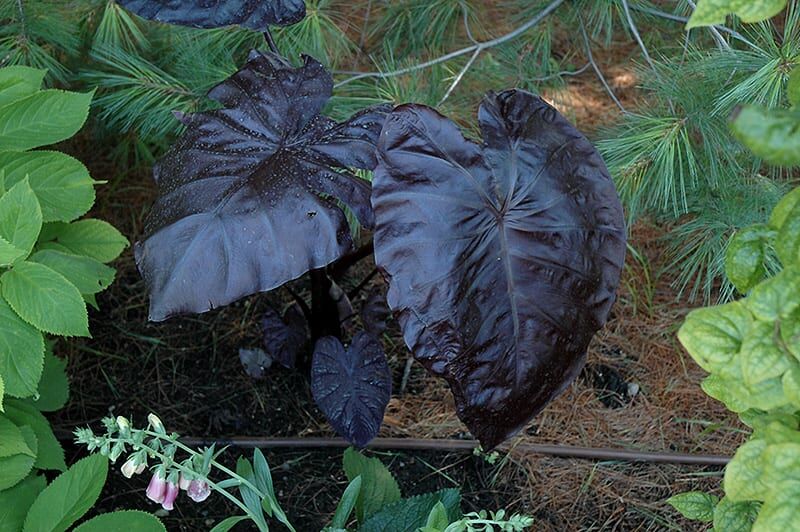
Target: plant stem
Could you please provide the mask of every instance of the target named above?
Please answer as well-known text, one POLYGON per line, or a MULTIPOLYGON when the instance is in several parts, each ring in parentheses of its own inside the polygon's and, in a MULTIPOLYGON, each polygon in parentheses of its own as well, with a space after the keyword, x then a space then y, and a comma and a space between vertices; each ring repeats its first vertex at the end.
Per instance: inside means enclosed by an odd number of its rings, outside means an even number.
POLYGON ((275 55, 280 55, 280 52, 268 27, 267 27, 263 33, 264 38, 272 53, 277 54, 275 55))

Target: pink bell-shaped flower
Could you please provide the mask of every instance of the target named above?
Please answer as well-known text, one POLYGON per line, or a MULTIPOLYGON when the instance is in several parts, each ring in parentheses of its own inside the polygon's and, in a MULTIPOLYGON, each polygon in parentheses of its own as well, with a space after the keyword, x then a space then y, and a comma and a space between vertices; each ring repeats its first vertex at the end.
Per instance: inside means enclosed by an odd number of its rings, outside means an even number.
POLYGON ((190 482, 187 492, 188 496, 195 502, 203 502, 209 497, 211 490, 209 485, 205 480, 195 479, 190 482))
POLYGON ((163 471, 160 468, 156 470, 151 479, 146 492, 147 497, 154 502, 158 503, 162 503, 165 498, 167 487, 167 483, 164 477, 163 471))
POLYGON ((166 482, 165 496, 161 504, 163 509, 168 510, 173 510, 173 504, 179 492, 179 485, 171 481, 166 482))

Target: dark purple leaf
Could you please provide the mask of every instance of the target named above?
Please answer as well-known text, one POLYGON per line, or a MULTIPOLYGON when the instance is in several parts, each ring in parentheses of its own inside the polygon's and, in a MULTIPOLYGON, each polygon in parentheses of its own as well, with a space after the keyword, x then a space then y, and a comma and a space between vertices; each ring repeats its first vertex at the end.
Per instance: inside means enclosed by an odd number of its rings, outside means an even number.
POLYGON ((309 336, 306 318, 296 303, 289 306, 282 319, 277 312, 270 308, 265 312, 262 321, 263 336, 265 349, 271 358, 283 366, 290 369, 295 367, 298 354, 305 344, 309 336))
POLYGON ((487 96, 480 109, 479 118, 485 144, 466 140, 455 124, 430 108, 418 105, 399 106, 388 118, 379 142, 379 165, 374 175, 372 200, 376 216, 376 261, 390 281, 388 303, 397 315, 406 342, 420 362, 433 373, 446 379, 454 394, 459 416, 488 450, 517 432, 576 377, 583 363, 589 341, 606 320, 614 299, 625 254, 625 232, 622 207, 602 160, 590 143, 551 106, 528 92, 513 90, 487 96))
POLYGON ((390 315, 390 311, 386 302, 386 297, 380 288, 374 287, 368 294, 362 306, 361 313, 362 322, 366 331, 375 335, 379 336, 386 330, 387 326, 386 322, 390 315))
POLYGON ((336 199, 348 204, 363 225, 370 227, 374 221, 369 201, 370 185, 343 168, 350 167, 369 169, 375 166, 375 144, 387 110, 384 106, 367 109, 341 124, 319 114, 332 93, 332 76, 316 61, 306 56, 304 66, 295 69, 277 55, 253 52, 243 68, 208 94, 226 108, 182 117, 187 130, 153 170, 160 194, 145 224, 145 241, 136 244, 136 261, 150 291, 150 318, 156 322, 180 313, 200 313, 257 292, 271 290, 315 268, 322 268, 352 249, 350 229, 336 199))
POLYGON ((201 28, 213 28, 231 25, 238 25, 259 31, 265 31, 269 25, 290 25, 300 21, 305 16, 306 10, 304 0, 116 0, 121 6, 144 18, 161 22, 201 28))
POLYGON ((259 379, 263 378, 265 371, 271 367, 273 360, 263 349, 247 349, 239 348, 239 358, 247 374, 255 379, 259 379))
POLYGON ((337 432, 355 446, 362 448, 378 433, 391 393, 391 375, 385 355, 378 339, 368 333, 360 332, 354 337, 350 346, 346 350, 336 337, 323 337, 318 340, 315 347, 312 366, 312 391, 315 401, 337 432))

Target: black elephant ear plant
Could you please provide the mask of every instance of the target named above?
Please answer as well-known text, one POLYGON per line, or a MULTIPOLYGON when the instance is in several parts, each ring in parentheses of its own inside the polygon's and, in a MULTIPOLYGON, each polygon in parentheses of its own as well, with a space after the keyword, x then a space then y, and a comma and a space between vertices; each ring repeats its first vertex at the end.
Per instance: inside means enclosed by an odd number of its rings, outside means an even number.
MULTIPOLYGON (((357 332, 346 345, 342 325, 354 311, 333 278, 373 248, 367 245, 356 253, 346 210, 365 228, 374 231, 374 260, 388 283, 388 303, 414 356, 433 374, 446 379, 454 395, 459 416, 487 450, 515 434, 580 372, 591 337, 604 325, 615 298, 626 247, 622 207, 604 164, 594 147, 548 103, 522 90, 487 94, 478 112, 483 142, 468 141, 454 123, 431 108, 414 104, 370 107, 339 123, 321 114, 333 91, 332 75, 310 56, 297 68, 275 52, 252 51, 247 64, 208 94, 222 106, 216 111, 179 116, 187 130, 153 170, 160 191, 136 250, 137 264, 150 292, 150 317, 157 322, 179 314, 204 312, 252 294, 273 290, 310 272, 312 303, 295 295, 296 303, 283 317, 271 310, 263 321, 267 353, 286 367, 296 367, 309 331, 315 346, 310 362, 314 398, 337 431, 356 446, 365 446, 379 430, 391 392, 391 375, 381 344, 380 301, 371 295, 362 315, 369 331, 357 332), (372 183, 356 174, 357 170, 374 171, 372 183)), ((146 18, 201 27, 238 24, 268 32, 267 26, 302 18, 300 1, 237 2, 248 7, 234 13, 199 2, 185 2, 173 9, 162 2, 128 0, 121 3, 146 18)))

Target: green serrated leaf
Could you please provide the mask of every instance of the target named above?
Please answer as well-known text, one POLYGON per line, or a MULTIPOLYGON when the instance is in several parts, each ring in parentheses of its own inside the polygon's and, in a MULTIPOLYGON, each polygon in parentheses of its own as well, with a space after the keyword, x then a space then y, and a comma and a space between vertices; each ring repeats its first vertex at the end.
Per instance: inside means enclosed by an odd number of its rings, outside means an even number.
POLYGON ((415 532, 419 528, 425 526, 428 517, 435 506, 440 503, 445 507, 448 519, 451 523, 461 518, 460 503, 460 495, 457 489, 446 489, 438 492, 420 495, 386 504, 377 512, 370 517, 358 528, 358 532, 415 532))
POLYGON ((0 236, 0 267, 7 267, 11 265, 15 262, 25 257, 26 253, 24 250, 18 248, 6 240, 4 237, 0 236))
POLYGON ((732 238, 726 252, 725 267, 727 277, 741 293, 746 293, 765 277, 765 260, 768 246, 774 235, 774 231, 764 224, 759 224, 738 231, 732 238))
POLYGON ((38 92, 0 107, 0 151, 23 151, 55 143, 69 138, 79 131, 87 117, 93 93, 76 93, 53 89, 38 92))
MULTIPOLYGON (((26 477, 32 471, 35 458, 26 454, 18 454, 10 457, 0 458, 0 493, 16 485, 26 477)), ((28 426, 19 427, 28 448, 32 450, 34 455, 38 452, 38 447, 34 431, 28 426)))
POLYGON ((95 294, 108 288, 113 281, 116 273, 114 269, 94 259, 84 256, 69 254, 53 250, 42 250, 35 253, 30 257, 29 261, 45 265, 63 276, 78 289, 81 294, 95 294))
POLYGON ((24 521, 30 507, 37 496, 46 487, 46 480, 44 476, 38 475, 30 475, 16 485, 12 488, 0 492, 0 532, 19 532, 23 527, 24 521))
POLYGON ((0 373, 4 381, 6 394, 18 397, 27 397, 35 394, 43 371, 44 353, 45 348, 42 334, 34 327, 22 320, 12 309, 1 296, 0 299, 0 373))
POLYGON ((20 258, 26 257, 31 251, 42 228, 42 213, 36 196, 31 188, 27 179, 23 179, 8 190, 0 199, 0 237, 23 252, 20 258))
POLYGON ((352 448, 348 448, 345 452, 343 458, 343 465, 347 478, 351 481, 360 476, 362 480, 362 485, 356 505, 356 515, 360 523, 386 505, 399 500, 401 496, 399 486, 392 475, 379 459, 367 457, 352 448))
POLYGON ((79 461, 55 479, 35 500, 27 516, 23 530, 25 532, 63 532, 89 510, 98 498, 107 477, 108 465, 107 458, 98 453, 90 456, 79 461))
POLYGON ((678 333, 679 340, 693 358, 702 368, 711 373, 725 371, 733 358, 739 353, 744 338, 752 323, 752 315, 742 303, 738 301, 721 306, 698 309, 689 313, 678 333))
POLYGON ((27 178, 41 206, 42 215, 45 222, 60 221, 70 222, 88 212, 95 200, 94 182, 91 178, 87 169, 80 161, 63 153, 52 151, 36 151, 28 152, 0 152, 0 166, 5 172, 7 188, 27 178))
POLYGON ((668 499, 667 502, 669 504, 685 517, 692 520, 707 522, 713 521, 714 515, 714 509, 719 501, 718 497, 712 495, 704 492, 695 491, 678 494, 668 499))
POLYGON ((66 404, 69 397, 69 382, 65 371, 66 365, 66 361, 52 354, 52 349, 46 348, 44 358, 44 366, 41 379, 39 383, 38 390, 39 396, 31 403, 39 410, 45 412, 52 412, 60 409, 66 404))
POLYGON ((13 269, 6 272, 0 277, 3 297, 21 318, 38 329, 49 333, 65 336, 90 336, 88 328, 88 317, 85 304, 77 288, 61 275, 44 265, 31 262, 22 262, 15 265, 13 269))
POLYGON ((29 401, 11 400, 6 403, 6 415, 19 426, 24 425, 30 426, 36 436, 38 444, 38 451, 34 465, 35 468, 63 471, 67 470, 64 458, 64 452, 53 432, 49 422, 29 401))
POLYGON ((48 224, 41 240, 51 241, 59 246, 57 250, 90 257, 103 263, 107 263, 117 258, 128 244, 127 239, 116 229, 105 221, 93 219, 87 219, 67 224, 60 223, 48 224))
POLYGON ((687 25, 687 29, 725 23, 727 15, 734 14, 741 18, 743 22, 750 23, 758 22, 773 17, 782 11, 786 5, 787 0, 698 0, 696 8, 687 25))
POLYGON ((138 532, 165 532, 166 529, 159 519, 153 515, 142 511, 128 510, 123 510, 99 515, 75 528, 73 532, 108 532, 113 531, 138 532))
POLYGON ((34 452, 27 445, 20 429, 9 417, 0 414, 0 458, 7 457, 19 454, 23 454, 28 456, 35 457, 34 452))
POLYGON ((0 69, 0 107, 1 107, 30 95, 38 91, 46 74, 46 70, 41 70, 28 67, 15 65, 6 67, 0 69))
POLYGON ((756 155, 775 165, 788 166, 800 165, 800 110, 772 109, 766 109, 755 106, 745 106, 739 112, 731 124, 732 132, 737 139, 744 144, 756 155))
POLYGON ((759 509, 759 504, 751 501, 741 502, 732 501, 729 497, 724 497, 715 508, 714 517, 714 530, 721 532, 749 532, 752 528, 754 522, 759 509))

